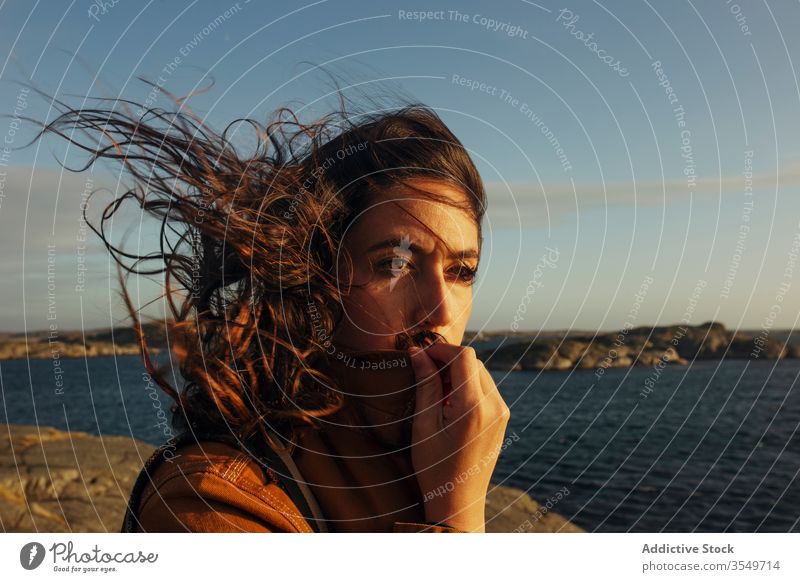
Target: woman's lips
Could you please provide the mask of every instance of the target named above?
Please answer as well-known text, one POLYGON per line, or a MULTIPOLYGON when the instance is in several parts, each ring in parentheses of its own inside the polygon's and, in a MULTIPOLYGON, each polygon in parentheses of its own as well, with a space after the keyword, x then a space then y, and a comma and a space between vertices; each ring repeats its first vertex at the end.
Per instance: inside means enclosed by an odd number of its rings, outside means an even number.
POLYGON ((424 330, 411 335, 414 344, 423 348, 438 342, 444 342, 444 337, 433 331, 424 330))
POLYGON ((446 342, 445 338, 440 334, 429 330, 423 330, 414 333, 402 332, 396 336, 395 343, 395 348, 399 350, 408 350, 411 346, 416 346, 424 348, 438 342, 446 342))

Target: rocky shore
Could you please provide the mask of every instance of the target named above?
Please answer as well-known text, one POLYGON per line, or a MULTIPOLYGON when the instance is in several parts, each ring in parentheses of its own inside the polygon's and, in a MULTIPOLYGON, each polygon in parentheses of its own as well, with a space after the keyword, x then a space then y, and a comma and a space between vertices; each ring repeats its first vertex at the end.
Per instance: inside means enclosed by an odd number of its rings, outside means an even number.
MULTIPOLYGON (((140 468, 155 448, 151 445, 138 440, 120 436, 96 436, 80 432, 65 432, 54 428, 25 425, 0 425, 0 528, 5 532, 118 532, 129 494, 140 468)), ((558 514, 541 506, 523 491, 510 487, 494 486, 486 503, 487 532, 580 532, 584 531, 558 514)))
MULTIPOLYGON (((526 339, 510 336, 498 347, 481 347, 481 341, 475 341, 473 345, 487 368, 495 370, 551 370, 592 369, 602 374, 607 368, 627 368, 633 366, 652 367, 658 365, 685 365, 692 360, 731 359, 767 359, 800 358, 800 345, 781 342, 766 334, 749 334, 728 331, 721 323, 707 322, 697 326, 674 325, 670 326, 626 328, 617 332, 588 335, 567 335, 560 337, 549 336, 541 339, 526 339)), ((490 338, 483 337, 484 343, 490 338)))
MULTIPOLYGON (((470 343, 490 370, 552 370, 624 368, 634 366, 652 367, 660 363, 685 365, 694 359, 767 359, 800 358, 800 343, 787 343, 778 339, 775 333, 729 332, 721 323, 707 322, 697 326, 676 325, 656 327, 645 326, 625 329, 611 333, 569 332, 545 332, 536 335, 519 332, 506 334, 494 332, 466 333, 465 344, 470 343)), ((0 360, 19 359, 52 359, 109 356, 139 355, 139 348, 134 331, 129 326, 98 330, 15 333, 0 333, 0 360)), ((152 355, 162 352, 169 347, 164 324, 156 322, 142 325, 152 355)))
MULTIPOLYGON (((49 359, 136 355, 140 353, 137 337, 132 327, 118 327, 105 329, 77 331, 56 329, 23 333, 0 333, 0 360, 21 359, 49 359)), ((157 323, 147 323, 142 326, 152 354, 160 353, 168 346, 164 325, 157 323)))

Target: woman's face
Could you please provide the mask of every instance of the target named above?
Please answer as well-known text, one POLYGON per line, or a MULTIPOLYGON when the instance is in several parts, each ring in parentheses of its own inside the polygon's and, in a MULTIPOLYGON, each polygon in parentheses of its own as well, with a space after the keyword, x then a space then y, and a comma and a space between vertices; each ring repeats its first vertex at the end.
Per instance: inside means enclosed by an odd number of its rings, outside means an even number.
MULTIPOLYGON (((357 217, 344 235, 343 247, 352 259, 352 289, 342 288, 344 316, 334 334, 333 342, 336 347, 356 350, 399 349, 403 332, 410 334, 426 331, 439 333, 448 343, 460 345, 472 307, 472 284, 479 260, 478 229, 473 218, 465 211, 427 197, 427 191, 461 204, 468 202, 465 192, 444 182, 418 179, 376 196, 366 210, 357 217)), ((347 281, 346 264, 340 254, 337 276, 344 286, 347 281)))

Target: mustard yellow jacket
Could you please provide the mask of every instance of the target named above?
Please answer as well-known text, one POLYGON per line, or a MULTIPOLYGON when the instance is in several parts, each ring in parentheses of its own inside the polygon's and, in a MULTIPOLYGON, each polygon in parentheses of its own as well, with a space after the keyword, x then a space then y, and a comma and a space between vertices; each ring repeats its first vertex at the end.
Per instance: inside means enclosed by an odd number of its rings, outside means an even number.
MULTIPOLYGON (((314 530, 275 478, 267 474, 253 458, 226 444, 215 442, 202 442, 179 449, 173 462, 164 461, 158 466, 138 500, 134 532, 285 532, 310 533, 314 530)), ((423 521, 406 521, 392 520, 390 529, 378 531, 450 533, 462 531, 451 527, 427 524, 423 521)), ((331 527, 331 531, 358 531, 344 528, 331 527)))

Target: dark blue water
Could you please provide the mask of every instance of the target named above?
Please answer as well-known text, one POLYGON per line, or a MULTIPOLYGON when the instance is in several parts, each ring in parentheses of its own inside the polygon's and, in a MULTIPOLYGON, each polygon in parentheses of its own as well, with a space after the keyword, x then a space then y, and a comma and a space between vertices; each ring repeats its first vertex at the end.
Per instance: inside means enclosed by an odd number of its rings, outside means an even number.
MULTIPOLYGON (((97 435, 117 435, 132 436, 153 444, 164 442, 174 434, 169 426, 171 399, 149 378, 138 356, 108 357, 82 359, 60 359, 60 371, 55 370, 52 360, 13 360, 0 362, 0 377, 2 392, 0 407, 0 421, 15 424, 33 424, 54 426, 62 430, 83 431, 97 435), (57 375, 62 384, 57 386, 57 375)), ((174 380, 173 385, 181 383, 174 380)))
MULTIPOLYGON (((800 362, 791 359, 779 362, 731 360, 722 363, 708 362, 662 370, 646 399, 640 394, 647 378, 653 379, 653 369, 608 370, 599 382, 592 371, 492 373, 513 413, 508 432, 520 437, 503 449, 493 480, 524 489, 542 503, 565 487, 570 491, 552 508, 589 531, 688 532, 800 532, 800 388, 798 384, 800 362)), ((59 394, 51 360, 0 362, 1 389, 0 422, 47 425, 95 434, 132 436, 157 445, 173 434, 164 422, 172 400, 150 384, 138 357, 62 360, 64 392, 59 394)))
POLYGON ((730 360, 723 362, 700 362, 688 367, 665 368, 646 399, 640 395, 648 378, 653 379, 653 368, 609 370, 598 380, 593 371, 492 373, 513 413, 509 428, 521 438, 504 449, 494 479, 528 490, 535 499, 544 501, 566 486, 570 492, 553 509, 591 532, 800 532, 800 387, 798 383, 800 364, 797 360, 769 361, 730 360))

